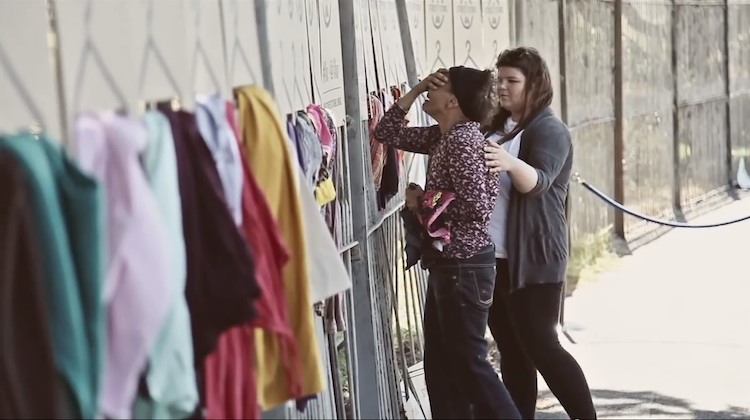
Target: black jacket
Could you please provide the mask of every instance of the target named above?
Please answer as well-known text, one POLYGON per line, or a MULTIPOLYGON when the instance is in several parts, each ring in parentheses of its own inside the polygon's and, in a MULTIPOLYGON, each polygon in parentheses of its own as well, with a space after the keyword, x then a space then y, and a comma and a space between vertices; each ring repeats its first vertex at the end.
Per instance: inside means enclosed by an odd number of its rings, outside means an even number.
POLYGON ((528 285, 560 283, 564 281, 568 256, 567 223, 565 207, 572 167, 573 151, 570 133, 567 126, 555 116, 551 109, 547 108, 539 113, 524 129, 518 157, 536 169, 538 173, 538 182, 533 190, 525 194, 518 192, 515 188, 511 188, 507 222, 507 248, 511 287, 511 292, 528 285))

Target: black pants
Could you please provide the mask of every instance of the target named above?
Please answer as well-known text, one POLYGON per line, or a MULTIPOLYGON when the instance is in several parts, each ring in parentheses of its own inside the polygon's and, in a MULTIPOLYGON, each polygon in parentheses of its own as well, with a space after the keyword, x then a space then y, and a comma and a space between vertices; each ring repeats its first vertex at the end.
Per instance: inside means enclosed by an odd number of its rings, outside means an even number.
POLYGON ((578 363, 561 345, 558 339, 556 330, 561 300, 562 284, 553 284, 526 286, 509 294, 509 277, 507 260, 500 258, 497 262, 497 278, 493 304, 489 313, 489 326, 499 348, 502 378, 523 418, 528 419, 534 418, 537 399, 537 370, 541 373, 551 391, 558 399, 570 417, 577 419, 595 419, 596 415, 587 381, 578 363))
POLYGON ((431 264, 424 318, 425 349, 424 354, 424 369, 433 419, 469 419, 474 418, 519 419, 520 415, 503 384, 487 359, 488 347, 485 337, 489 309, 493 299, 495 272, 494 250, 490 249, 474 257, 464 260, 440 259, 431 264))

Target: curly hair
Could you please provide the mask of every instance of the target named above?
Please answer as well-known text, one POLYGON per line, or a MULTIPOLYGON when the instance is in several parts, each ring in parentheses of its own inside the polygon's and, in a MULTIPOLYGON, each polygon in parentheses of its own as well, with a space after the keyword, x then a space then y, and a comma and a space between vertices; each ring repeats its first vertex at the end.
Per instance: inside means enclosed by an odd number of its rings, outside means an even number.
POLYGON ((496 70, 480 70, 459 66, 449 68, 449 78, 451 81, 451 89, 459 101, 459 105, 466 116, 473 121, 480 123, 483 126, 492 122, 494 118, 500 109, 499 103, 498 86, 496 70))
MULTIPOLYGON (((496 69, 503 67, 511 67, 520 70, 526 78, 524 95, 525 107, 520 120, 515 129, 508 133, 504 133, 503 141, 512 138, 530 122, 537 113, 551 105, 554 94, 549 70, 547 64, 536 49, 531 47, 517 47, 517 48, 505 50, 499 55, 495 65, 496 69)), ((511 112, 501 107, 499 111, 486 129, 487 132, 494 132, 503 130, 506 121, 511 116, 511 112)))

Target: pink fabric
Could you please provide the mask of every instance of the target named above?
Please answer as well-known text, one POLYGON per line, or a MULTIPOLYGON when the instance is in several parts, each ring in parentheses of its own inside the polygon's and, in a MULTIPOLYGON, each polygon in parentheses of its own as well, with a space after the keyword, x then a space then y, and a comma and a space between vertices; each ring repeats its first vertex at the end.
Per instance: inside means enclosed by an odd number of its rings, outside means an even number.
POLYGON ((164 297, 172 296, 168 237, 150 186, 140 164, 139 156, 146 146, 147 132, 141 121, 120 116, 112 112, 93 112, 80 115, 75 122, 73 137, 79 165, 104 185, 106 202, 108 254, 103 298, 107 313, 107 348, 102 391, 100 397, 99 416, 114 419, 131 418, 131 407, 137 391, 139 378, 172 302, 164 297))
POLYGON ((325 112, 318 104, 312 104, 307 106, 307 113, 313 121, 325 155, 330 156, 334 145, 334 141, 330 129, 326 120, 325 112))
POLYGON ((205 363, 206 376, 205 397, 206 419, 260 419, 260 409, 257 403, 255 376, 253 368, 254 352, 254 339, 253 328, 249 326, 234 327, 222 334, 217 344, 215 351, 206 358, 205 363))
POLYGON ((423 219, 423 224, 431 237, 440 239, 446 243, 450 242, 450 226, 439 218, 455 198, 455 193, 444 191, 426 191, 422 198, 421 215, 423 219))

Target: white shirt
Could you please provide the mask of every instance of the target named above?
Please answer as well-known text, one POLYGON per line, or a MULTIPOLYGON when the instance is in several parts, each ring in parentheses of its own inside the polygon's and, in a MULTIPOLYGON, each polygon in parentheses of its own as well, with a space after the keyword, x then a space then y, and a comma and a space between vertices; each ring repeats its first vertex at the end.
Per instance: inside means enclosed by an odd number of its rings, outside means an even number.
MULTIPOLYGON (((507 172, 501 172, 499 176, 499 191, 493 212, 490 219, 489 232, 495 246, 495 258, 507 258, 506 241, 506 226, 510 192, 512 186, 512 182, 507 172)), ((513 139, 505 142, 501 146, 513 156, 517 157, 519 152, 523 131, 522 129, 513 139)), ((504 130, 506 133, 512 131, 517 124, 509 118, 506 123, 504 130)), ((487 140, 498 142, 502 137, 501 133, 497 132, 489 136, 487 140)))

